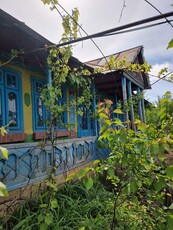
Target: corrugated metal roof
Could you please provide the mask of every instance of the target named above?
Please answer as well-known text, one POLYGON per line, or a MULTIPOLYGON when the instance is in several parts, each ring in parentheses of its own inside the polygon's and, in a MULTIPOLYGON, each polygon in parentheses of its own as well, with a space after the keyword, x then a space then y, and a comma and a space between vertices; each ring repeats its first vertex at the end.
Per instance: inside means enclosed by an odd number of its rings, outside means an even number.
POLYGON ((142 52, 143 47, 142 46, 138 46, 138 47, 133 48, 123 51, 117 53, 104 57, 103 57, 93 60, 85 62, 85 64, 93 68, 95 68, 104 67, 107 62, 109 61, 111 56, 115 58, 115 62, 116 60, 120 60, 125 59, 127 62, 132 63, 133 63, 135 59, 139 53, 141 50, 142 52))

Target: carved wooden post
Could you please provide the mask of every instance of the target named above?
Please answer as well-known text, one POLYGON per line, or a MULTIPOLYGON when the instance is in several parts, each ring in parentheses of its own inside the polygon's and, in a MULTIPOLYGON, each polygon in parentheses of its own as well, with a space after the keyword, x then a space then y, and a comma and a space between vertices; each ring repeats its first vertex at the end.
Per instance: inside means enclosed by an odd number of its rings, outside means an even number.
MULTIPOLYGON (((94 80, 92 80, 91 89, 93 97, 92 105, 93 109, 92 108, 93 111, 91 112, 95 113, 96 111, 96 94, 94 80)), ((95 133, 92 133, 96 136, 98 136, 97 123, 96 119, 94 117, 92 122, 91 120, 92 123, 93 121, 93 132, 95 133)))
POLYGON ((142 103, 140 97, 141 90, 140 87, 137 87, 138 103, 138 107, 139 117, 142 122, 143 122, 143 118, 142 109, 142 103))
MULTIPOLYGON (((127 103, 127 96, 126 83, 126 79, 123 75, 121 78, 122 88, 123 100, 123 104, 124 108, 125 106, 124 107, 125 103, 127 103)), ((128 111, 125 111, 124 109, 124 121, 130 120, 129 119, 128 111)))
POLYGON ((128 98, 130 105, 130 118, 132 125, 132 129, 134 130, 135 129, 134 122, 134 110, 133 105, 132 92, 131 81, 129 80, 127 80, 127 84, 128 94, 128 98))
MULTIPOLYGON (((142 108, 142 112, 143 118, 143 122, 146 123, 145 109, 144 98, 143 96, 141 100, 142 108)), ((143 92, 142 90, 141 92, 143 92)))

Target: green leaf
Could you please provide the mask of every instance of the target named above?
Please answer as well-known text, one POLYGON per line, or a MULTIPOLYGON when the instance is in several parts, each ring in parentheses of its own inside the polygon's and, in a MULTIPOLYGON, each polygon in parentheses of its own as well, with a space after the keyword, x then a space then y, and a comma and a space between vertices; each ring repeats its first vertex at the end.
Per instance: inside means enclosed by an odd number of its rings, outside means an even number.
POLYGON ((100 117, 106 119, 108 119, 108 115, 106 115, 106 114, 102 112, 102 113, 99 114, 100 117))
POLYGON ((165 230, 166 228, 165 227, 165 223, 162 222, 162 221, 158 221, 160 222, 156 225, 158 226, 158 230, 165 230))
POLYGON ((76 174, 75 172, 68 174, 68 177, 67 175, 66 181, 71 181, 69 180, 75 179, 73 178, 77 175, 76 174))
POLYGON ((172 203, 169 207, 169 209, 173 210, 173 205, 172 203))
POLYGON ((51 205, 51 209, 52 207, 53 209, 58 207, 58 204, 57 199, 53 198, 55 199, 53 199, 50 201, 51 205))
POLYGON ((137 181, 135 181, 135 180, 130 183, 130 188, 133 193, 137 191, 138 188, 137 181))
POLYGON ((100 162, 100 160, 96 160, 92 163, 95 165, 95 164, 99 164, 100 162))
POLYGON ((153 153, 154 154, 159 153, 159 146, 157 142, 158 141, 152 141, 150 148, 152 154, 153 153))
POLYGON ((138 204, 139 203, 138 198, 137 196, 132 196, 132 201, 136 204, 138 204))
POLYGON ((45 208, 49 207, 48 206, 48 204, 40 204, 39 207, 44 209, 45 208))
POLYGON ((119 119, 117 119, 116 118, 115 123, 117 126, 121 126, 122 124, 121 120, 119 119))
POLYGON ((141 122, 141 120, 137 119, 134 121, 134 124, 140 124, 141 122))
POLYGON ((44 217, 42 213, 38 215, 37 218, 37 219, 39 223, 43 221, 44 219, 44 217))
POLYGON ((86 175, 87 171, 86 173, 85 169, 83 169, 79 171, 77 175, 80 180, 82 178, 86 175))
POLYGON ((53 222, 53 217, 51 213, 48 213, 45 217, 45 222, 48 226, 52 224, 53 222))
POLYGON ((92 178, 88 177, 90 178, 86 178, 83 183, 84 183, 85 188, 88 190, 90 190, 93 185, 93 181, 92 178))
POLYGON ((39 226, 41 230, 47 230, 47 224, 45 223, 43 223, 39 226))
POLYGON ((0 197, 7 197, 8 196, 8 192, 5 185, 1 182, 0 183, 0 197))
POLYGON ((139 130, 145 133, 148 129, 148 126, 147 125, 143 123, 139 123, 138 126, 139 130))
POLYGON ((165 179, 162 177, 160 177, 157 182, 156 180, 153 185, 156 191, 160 191, 166 184, 165 179))
POLYGON ((120 130, 120 140, 122 144, 126 142, 127 136, 126 130, 125 127, 122 127, 120 130))
POLYGON ((105 119, 105 123, 109 126, 113 125, 112 124, 112 123, 109 119, 105 119))
POLYGON ((1 130, 1 134, 3 137, 6 133, 7 135, 7 132, 5 128, 5 127, 2 126, 0 129, 1 130))
POLYGON ((112 168, 108 168, 107 173, 109 177, 114 177, 115 173, 115 170, 112 168))
POLYGON ((167 49, 172 48, 173 48, 173 38, 169 43, 167 49))
POLYGON ((169 186, 173 188, 173 182, 169 182, 168 185, 169 186))
POLYGON ((0 146, 0 151, 1 151, 4 158, 8 159, 8 150, 7 149, 0 146))
POLYGON ((173 178, 173 165, 169 166, 166 168, 166 173, 167 177, 172 178, 173 178))
POLYGON ((113 112, 113 113, 120 114, 125 114, 121 111, 123 110, 117 109, 116 108, 113 112))
POLYGON ((173 225, 173 216, 171 213, 169 216, 168 214, 167 221, 167 227, 166 225, 167 229, 166 227, 167 230, 171 230, 173 225))

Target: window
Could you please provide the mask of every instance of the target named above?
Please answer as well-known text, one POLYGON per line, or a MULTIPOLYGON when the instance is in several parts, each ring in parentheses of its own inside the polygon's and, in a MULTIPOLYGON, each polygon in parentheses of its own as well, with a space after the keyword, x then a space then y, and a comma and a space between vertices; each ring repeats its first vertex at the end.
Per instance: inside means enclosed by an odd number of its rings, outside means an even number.
MULTIPOLYGON (((43 102, 40 97, 41 91, 44 87, 46 84, 46 82, 44 80, 32 77, 31 76, 32 88, 32 94, 33 112, 33 126, 34 132, 41 132, 45 131, 46 127, 46 122, 45 122, 48 118, 48 114, 46 110, 46 108, 43 102)), ((60 120, 62 121, 57 120, 56 125, 56 130, 61 129, 66 129, 61 125, 58 124, 63 123, 67 123, 67 112, 64 112, 60 120)), ((57 104, 61 105, 62 106, 66 104, 66 91, 64 87, 62 90, 62 97, 57 100, 57 104)))
POLYGON ((32 95, 33 113, 33 128, 35 132, 42 131, 44 131, 46 127, 45 121, 46 119, 46 109, 43 103, 43 102, 40 97, 41 91, 44 87, 46 83, 46 82, 40 79, 32 78, 32 95))
MULTIPOLYGON (((63 112, 61 117, 59 121, 57 121, 56 127, 57 131, 59 129, 67 129, 61 124, 64 123, 62 124, 67 124, 67 112, 65 112, 67 111, 63 112)), ((61 90, 62 97, 59 97, 57 101, 57 103, 59 106, 66 107, 67 100, 66 99, 66 89, 64 86, 61 90)))
POLYGON ((9 68, 3 68, 1 69, 0 70, 0 126, 3 126, 9 124, 9 131, 23 131, 23 118, 22 89, 20 74, 18 71, 7 69, 9 68))

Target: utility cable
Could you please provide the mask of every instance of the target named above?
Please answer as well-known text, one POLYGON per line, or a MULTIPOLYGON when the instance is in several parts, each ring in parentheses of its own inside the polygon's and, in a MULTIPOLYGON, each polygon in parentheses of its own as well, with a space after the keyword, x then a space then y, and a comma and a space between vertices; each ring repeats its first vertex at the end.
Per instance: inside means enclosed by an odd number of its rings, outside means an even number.
POLYGON ((67 45, 72 44, 86 40, 93 38, 103 37, 103 36, 116 32, 126 29, 143 24, 155 21, 162 19, 166 17, 170 17, 173 16, 173 10, 172 12, 164 13, 166 14, 159 15, 152 17, 141 20, 127 24, 126 24, 122 26, 117 27, 103 31, 90 35, 80 38, 75 39, 70 41, 58 44, 55 44, 40 48, 34 50, 27 53, 30 53, 43 50, 50 48, 57 47, 61 47, 67 45))
MULTIPOLYGON (((148 74, 149 76, 154 77, 158 79, 160 79, 160 77, 152 74, 148 74)), ((173 81, 170 81, 164 78, 162 78, 162 80, 170 83, 173 83, 173 81)))
MULTIPOLYGON (((162 12, 160 10, 147 0, 143 0, 147 3, 159 13, 162 15, 162 12)), ((173 28, 173 26, 169 20, 168 21, 167 17, 165 17, 166 22, 173 28)))
MULTIPOLYGON (((140 27, 139 27, 132 29, 127 30, 127 29, 122 31, 109 34, 105 35, 102 36, 106 37, 104 36, 109 36, 121 34, 130 32, 134 32, 140 30, 146 29, 152 27, 154 27, 160 25, 168 23, 165 21, 163 22, 161 22, 153 24, 140 27)), ((170 20, 171 23, 173 20, 170 20)))
MULTIPOLYGON (((65 8, 59 3, 58 2, 59 7, 63 10, 64 10, 65 13, 69 15, 69 16, 76 24, 85 34, 85 35, 89 36, 89 34, 85 31, 87 30, 84 30, 82 26, 75 20, 74 20, 73 16, 72 18, 71 16, 65 8)), ((104 54, 100 48, 92 38, 90 38, 90 39, 95 46, 99 51, 103 57, 107 64, 109 69, 110 69, 109 64, 104 54)), ((115 82, 117 90, 118 93, 119 89, 116 80, 115 82)), ((55 7, 55 4, 54 5, 55 7)))
POLYGON ((151 86, 157 83, 161 80, 162 80, 168 76, 169 75, 173 73, 173 71, 170 72, 166 74, 162 77, 161 77, 157 80, 151 84, 151 86))

